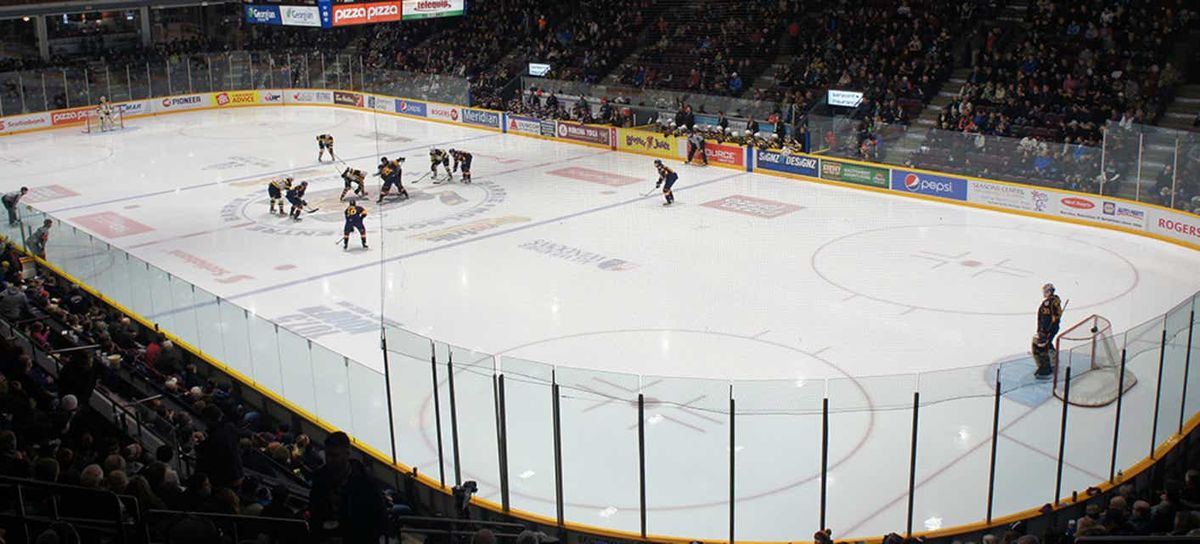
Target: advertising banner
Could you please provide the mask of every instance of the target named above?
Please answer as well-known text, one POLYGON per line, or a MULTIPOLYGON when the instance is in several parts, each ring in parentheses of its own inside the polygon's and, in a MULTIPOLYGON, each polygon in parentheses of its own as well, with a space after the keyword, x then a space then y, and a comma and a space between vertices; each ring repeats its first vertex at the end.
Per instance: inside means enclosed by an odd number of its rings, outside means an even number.
POLYGON ((137 101, 125 102, 118 105, 121 111, 123 116, 135 116, 149 114, 151 107, 151 102, 147 100, 139 100, 137 101))
POLYGON ((281 105, 284 103, 284 95, 283 91, 277 90, 264 90, 259 92, 260 101, 264 104, 281 105))
POLYGON ((968 201, 975 203, 1009 209, 1054 214, 1058 201, 1050 193, 1045 190, 1032 187, 1003 184, 973 180, 969 180, 968 201))
POLYGON ((285 99, 285 103, 310 103, 329 104, 333 103, 333 93, 329 91, 299 90, 295 90, 287 93, 285 99))
MULTIPOLYGON (((667 137, 655 132, 622 128, 618 130, 617 146, 619 150, 629 151, 656 156, 672 158, 678 158, 680 153, 678 138, 671 136, 667 137)), ((593 141, 589 139, 593 143, 608 143, 600 141, 593 141)))
POLYGON ((507 131, 510 132, 540 135, 541 121, 534 118, 509 115, 507 118, 507 131))
POLYGON ((473 109, 471 108, 462 108, 462 120, 464 123, 498 129, 501 128, 501 121, 499 112, 473 109))
POLYGON ((549 137, 555 137, 557 132, 556 129, 556 122, 552 120, 542 120, 540 127, 540 132, 542 136, 549 137))
POLYGON ((354 25, 400 21, 402 17, 400 0, 362 4, 338 4, 332 6, 332 27, 354 25))
POLYGON ((820 179, 857 184, 887 189, 889 185, 889 176, 887 168, 879 168, 821 158, 820 163, 820 179))
POLYGON ((50 114, 46 112, 11 116, 0 118, 0 133, 8 133, 19 132, 51 126, 50 114))
POLYGON ((196 95, 187 95, 162 98, 156 109, 159 111, 175 111, 195 109, 206 107, 213 105, 212 95, 206 94, 198 94, 196 95))
POLYGON ((364 107, 364 99, 362 94, 349 92, 337 91, 333 91, 333 103, 343 105, 359 107, 364 107))
POLYGON ((279 7, 270 5, 258 5, 250 4, 245 6, 244 12, 246 22, 252 24, 280 25, 283 24, 279 7))
POLYGON ((395 111, 398 113, 415 116, 423 117, 427 117, 427 105, 423 102, 401 99, 395 99, 395 111))
POLYGON ((279 10, 282 24, 288 26, 320 27, 321 23, 319 11, 317 7, 313 6, 279 6, 279 10))
POLYGON ((1200 247, 1200 217, 1185 213, 1156 208, 1148 208, 1149 220, 1146 230, 1152 233, 1164 236, 1200 247))
POLYGON ((755 151, 756 168, 812 177, 818 177, 818 159, 806 156, 796 156, 788 153, 759 149, 755 151))
POLYGON ((961 178, 922 173, 898 169, 893 169, 891 175, 891 188, 896 191, 920 194, 924 195, 963 201, 967 200, 967 181, 961 178))
MULTIPOLYGON (((742 167, 746 165, 746 149, 741 146, 726 144, 721 144, 711 141, 706 142, 705 153, 710 163, 742 167)), ((686 158, 686 143, 685 146, 685 154, 684 158, 686 158)))
POLYGON ((391 98, 379 97, 372 95, 366 95, 366 107, 371 110, 390 112, 394 112, 395 100, 391 98))
POLYGON ((232 91, 228 92, 213 93, 213 101, 216 105, 221 107, 232 106, 241 106, 254 105, 259 102, 258 91, 232 91))
POLYGON ((457 122, 461 119, 458 107, 436 104, 428 104, 427 111, 427 117, 440 120, 452 122, 457 122))
POLYGON ((563 139, 607 146, 612 146, 612 139, 611 130, 607 127, 556 121, 556 137, 563 139))
POLYGON ((1062 193, 1056 193, 1059 215, 1089 220, 1102 223, 1113 224, 1142 229, 1146 227, 1147 212, 1145 207, 1135 204, 1114 201, 1088 195, 1081 195, 1062 193))
POLYGON ((94 113, 96 107, 84 107, 62 110, 58 110, 50 112, 51 125, 55 126, 61 126, 86 122, 87 118, 94 113))
POLYGON ((413 20, 438 17, 460 16, 464 14, 465 8, 465 0, 403 0, 403 20, 413 20))

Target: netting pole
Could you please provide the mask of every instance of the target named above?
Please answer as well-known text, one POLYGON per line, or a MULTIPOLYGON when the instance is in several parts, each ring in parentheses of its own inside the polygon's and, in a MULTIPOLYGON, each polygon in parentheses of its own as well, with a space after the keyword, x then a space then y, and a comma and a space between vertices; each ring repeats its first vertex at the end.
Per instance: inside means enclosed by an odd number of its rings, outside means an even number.
POLYGON ((996 369, 996 375, 993 410, 993 421, 991 437, 988 487, 986 517, 986 521, 989 525, 992 520, 995 476, 996 470, 997 444, 1002 385, 1000 377, 1000 370, 996 369))
POLYGON ((105 70, 106 80, 105 82, 107 91, 106 95, 110 100, 114 100, 111 85, 111 80, 109 66, 105 63, 105 70))
POLYGON ((147 94, 146 98, 154 97, 153 91, 152 74, 149 61, 146 63, 147 85, 147 94))
POLYGON ((128 64, 126 64, 125 68, 127 83, 127 95, 130 100, 134 100, 136 99, 133 94, 132 85, 131 81, 130 68, 128 64))
MULTIPOLYGON (((43 71, 40 75, 42 91, 43 101, 43 107, 44 111, 49 111, 50 109, 48 105, 48 93, 46 89, 45 80, 45 74, 43 71)), ((1 110, 0 114, 2 114, 1 110)))
POLYGON ((430 358, 431 377, 436 437, 436 442, 438 458, 439 478, 442 487, 445 488, 445 468, 444 449, 442 433, 439 386, 436 358, 436 347, 432 339, 429 346, 431 351, 430 358))
POLYGON ((1178 178, 1178 166, 1179 144, 1179 137, 1176 135, 1175 142, 1175 148, 1173 156, 1171 197, 1170 204, 1171 209, 1175 207, 1176 194, 1178 178))
POLYGON ((454 378, 455 372, 453 365, 453 351, 449 349, 447 367, 449 400, 450 404, 450 412, 451 434, 454 468, 454 482, 456 486, 462 484, 460 457, 460 451, 457 420, 456 394, 454 378))
POLYGON ((1065 374, 1065 381, 1063 393, 1060 429, 1059 444, 1056 468, 1056 479, 1053 504, 1058 505, 1060 500, 1065 449, 1065 441, 1069 408, 1071 377, 1072 368, 1068 364, 1065 374))
POLYGON ((729 544, 735 544, 735 507, 736 503, 735 496, 736 468, 736 438, 735 431, 736 409, 733 384, 730 384, 729 389, 729 494, 728 498, 729 502, 729 508, 728 512, 729 516, 729 544))
POLYGON ((551 386, 552 400, 553 441, 555 470, 555 490, 557 523, 560 529, 565 526, 563 486, 561 427, 560 388, 556 376, 556 370, 552 368, 552 382, 551 386))
POLYGON ((195 92, 193 81, 191 65, 191 58, 189 57, 184 61, 185 65, 188 82, 188 92, 191 93, 195 92))
POLYGON ((1138 160, 1136 173, 1135 194, 1135 199, 1133 200, 1140 202, 1140 189, 1142 178, 1142 163, 1144 147, 1144 133, 1139 133, 1138 160))
POLYGON ((68 79, 65 67, 62 71, 63 81, 64 95, 67 108, 71 107, 71 95, 72 91, 71 87, 68 82, 68 79))
POLYGON ((391 390, 390 369, 386 339, 386 330, 381 325, 381 348, 383 359, 383 372, 385 380, 385 389, 387 405, 390 452, 391 456, 391 461, 394 466, 397 462, 396 445, 393 406, 391 390))
POLYGON ((1160 348, 1160 353, 1158 367, 1153 420, 1151 430, 1151 440, 1149 457, 1154 460, 1157 441, 1157 423, 1159 419, 1162 384, 1162 380, 1165 358, 1165 347, 1167 334, 1165 320, 1164 316, 1164 327, 1161 335, 1160 348))
POLYGON ((28 111, 25 101, 25 96, 23 83, 23 79, 22 75, 18 71, 18 86, 17 84, 18 93, 21 104, 21 110, 23 113, 28 111))
POLYGON ((919 408, 919 391, 914 391, 913 400, 913 409, 911 433, 911 441, 907 509, 906 537, 911 537, 913 526, 914 508, 915 480, 918 440, 919 408))
POLYGON ((504 379, 504 374, 494 371, 494 391, 496 406, 496 420, 498 444, 498 455, 501 498, 502 511, 507 514, 510 510, 508 473, 506 409, 504 379))
POLYGON ((1108 126, 1106 126, 1102 132, 1100 167, 1101 171, 1099 193, 1102 197, 1104 194, 1104 187, 1107 177, 1105 166, 1106 165, 1108 137, 1109 133, 1108 126))
POLYGON ((1125 386, 1124 388, 1126 365, 1126 350, 1124 347, 1121 354, 1120 373, 1118 379, 1118 396, 1116 402, 1112 448, 1109 479, 1110 483, 1115 483, 1118 445, 1120 425, 1120 420, 1122 411, 1125 386))
POLYGON ((820 486, 819 530, 823 530, 826 526, 827 510, 827 487, 828 465, 829 437, 829 400, 827 396, 823 398, 822 409, 822 438, 821 461, 820 486))
POLYGON ((645 445, 645 403, 644 394, 639 391, 637 402, 638 412, 638 440, 639 474, 640 508, 640 533, 642 538, 646 538, 647 531, 646 478, 645 445))
POLYGON ((1195 309, 1191 310, 1188 329, 1188 336, 1186 346, 1184 370, 1182 396, 1181 398, 1179 423, 1177 433, 1182 434, 1186 411, 1186 402, 1188 390, 1188 382, 1190 371, 1190 364, 1195 318, 1195 309))
POLYGON ((173 87, 173 83, 171 71, 170 61, 168 60, 165 65, 165 70, 167 78, 168 88, 168 95, 174 95, 173 87))

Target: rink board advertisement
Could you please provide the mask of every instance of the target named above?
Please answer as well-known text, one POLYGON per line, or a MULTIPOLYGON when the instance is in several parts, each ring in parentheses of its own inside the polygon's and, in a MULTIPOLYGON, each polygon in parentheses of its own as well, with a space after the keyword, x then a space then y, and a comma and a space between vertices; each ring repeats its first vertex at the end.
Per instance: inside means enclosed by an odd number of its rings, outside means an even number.
POLYGON ((1056 213, 1058 200, 1046 190, 1031 187, 988 182, 977 180, 969 180, 968 187, 968 202, 1009 209, 1050 214, 1056 213))
POLYGON ((818 177, 818 159, 807 156, 800 156, 774 151, 758 149, 755 153, 755 164, 756 168, 812 177, 818 177))
POLYGON ((1146 230, 1151 233, 1187 243, 1193 246, 1200 246, 1200 218, 1189 214, 1156 208, 1148 208, 1148 222, 1146 230))
POLYGON ((252 24, 279 25, 283 24, 279 6, 250 4, 245 6, 244 12, 246 22, 252 24))
POLYGON ((474 109, 472 108, 464 108, 461 110, 462 118, 462 122, 468 124, 496 129, 501 129, 501 117, 499 113, 494 111, 474 109))
POLYGON ((293 90, 291 91, 285 91, 285 103, 314 104, 329 104, 333 103, 333 93, 330 91, 304 90, 293 90))
POLYGON ((459 108, 447 105, 431 103, 427 105, 427 117, 434 119, 457 123, 460 119, 460 115, 459 108))
POLYGON ((61 126, 81 123, 86 122, 87 118, 94 113, 96 107, 84 107, 53 111, 50 115, 51 126, 61 126))
POLYGON ((259 95, 257 91, 231 91, 215 93, 212 96, 213 103, 220 107, 247 106, 259 104, 259 95))
POLYGON ((204 108, 209 107, 213 105, 212 94, 194 94, 169 97, 165 97, 160 101, 156 110, 161 113, 162 112, 188 110, 204 108))
POLYGON ((612 138, 612 130, 608 127, 565 122, 561 121, 556 121, 556 136, 562 139, 575 141, 612 147, 613 143, 612 138))
MULTIPOLYGON (((746 167, 746 148, 734 145, 717 143, 713 141, 706 141, 704 152, 710 164, 714 164, 738 167, 746 167)), ((686 158, 686 143, 683 150, 685 160, 686 158)))
POLYGON ((885 189, 889 188, 889 171, 885 168, 879 168, 827 159, 822 158, 820 162, 820 179, 863 185, 885 189))
POLYGON ((509 132, 530 134, 537 135, 541 135, 541 120, 534 118, 509 115, 507 118, 506 130, 509 132))
POLYGON ((1146 207, 1131 203, 1121 202, 1085 195, 1069 193, 1054 193, 1058 206, 1058 215, 1068 217, 1089 220, 1093 222, 1118 225, 1146 229, 1146 207))
POLYGON ((321 27, 320 10, 314 6, 279 6, 282 25, 291 26, 321 27))
POLYGON ((422 117, 427 117, 427 107, 426 103, 418 101, 402 99, 395 99, 395 112, 401 114, 422 117))
POLYGON ((937 175, 900 169, 893 169, 891 173, 891 188, 897 191, 962 201, 967 201, 968 182, 963 178, 937 175))
POLYGON ((364 107, 364 99, 362 94, 358 93, 339 91, 333 91, 333 102, 334 104, 358 107, 364 107))
POLYGON ((11 116, 0 118, 0 134, 22 132, 51 126, 50 121, 50 112, 43 112, 41 113, 27 114, 11 116))
POLYGON ((331 27, 401 21, 402 16, 402 6, 399 0, 361 4, 333 5, 331 11, 331 27))
MULTIPOLYGON (((665 136, 654 132, 622 128, 617 130, 617 149, 666 158, 679 158, 679 140, 674 136, 665 136)), ((588 139, 593 143, 605 144, 609 142, 588 139)), ((560 123, 560 127, 564 124, 560 123)))

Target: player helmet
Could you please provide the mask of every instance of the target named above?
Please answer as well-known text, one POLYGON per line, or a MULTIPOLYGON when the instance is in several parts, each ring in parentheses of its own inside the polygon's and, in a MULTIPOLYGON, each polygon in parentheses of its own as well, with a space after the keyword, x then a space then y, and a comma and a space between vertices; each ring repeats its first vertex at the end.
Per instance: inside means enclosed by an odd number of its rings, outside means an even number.
POLYGON ((654 163, 656 166, 660 166, 663 164, 661 160, 657 160, 657 158, 654 162, 654 163))
POLYGON ((381 157, 381 163, 385 163, 388 162, 388 158, 385 156, 383 157, 381 157))
POLYGON ((294 181, 294 178, 291 176, 287 176, 285 179, 285 181, 290 182, 294 181))
POLYGON ((1049 295, 1055 293, 1055 288, 1052 283, 1047 283, 1042 286, 1042 290, 1044 295, 1049 295))
POLYGON ((404 157, 400 157, 396 159, 399 163, 401 163, 405 162, 406 158, 404 157))

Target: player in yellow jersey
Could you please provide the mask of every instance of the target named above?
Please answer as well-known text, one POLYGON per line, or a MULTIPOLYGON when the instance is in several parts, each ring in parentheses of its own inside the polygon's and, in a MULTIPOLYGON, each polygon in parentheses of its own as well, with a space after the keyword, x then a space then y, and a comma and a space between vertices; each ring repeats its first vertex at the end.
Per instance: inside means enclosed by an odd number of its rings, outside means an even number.
POLYGON ((326 150, 328 150, 331 161, 336 159, 334 152, 334 138, 329 134, 322 134, 316 137, 319 148, 318 162, 322 162, 326 150))
POLYGON ((284 195, 292 186, 293 178, 290 176, 283 178, 276 178, 271 180, 268 185, 268 194, 270 202, 270 213, 275 214, 277 207, 279 215, 286 215, 284 195))

